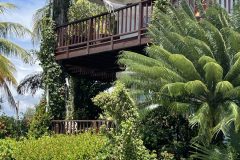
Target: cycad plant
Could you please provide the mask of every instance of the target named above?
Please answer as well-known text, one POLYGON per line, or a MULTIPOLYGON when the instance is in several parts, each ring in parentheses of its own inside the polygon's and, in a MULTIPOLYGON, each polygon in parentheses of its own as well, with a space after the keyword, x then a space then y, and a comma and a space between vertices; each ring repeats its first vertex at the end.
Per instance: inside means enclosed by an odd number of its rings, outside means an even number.
POLYGON ((240 14, 240 7, 236 6, 231 16, 223 9, 218 6, 211 6, 205 12, 199 2, 198 7, 201 14, 201 18, 196 18, 193 12, 184 0, 181 4, 178 8, 171 7, 165 13, 155 8, 152 25, 150 25, 149 32, 154 44, 146 49, 147 56, 131 52, 124 52, 120 58, 119 63, 126 66, 126 72, 120 75, 120 79, 132 89, 133 94, 141 103, 156 103, 168 106, 175 111, 179 111, 189 116, 190 124, 198 127, 198 135, 194 140, 200 141, 204 144, 209 144, 220 132, 226 136, 231 125, 234 124, 235 132, 238 132, 240 128, 240 64, 240 37, 239 28, 240 22, 238 18, 240 14))
MULTIPOLYGON (((22 48, 16 44, 6 39, 13 36, 22 38, 23 37, 27 34, 31 35, 31 32, 20 24, 11 22, 0 22, 0 89, 3 89, 4 92, 8 100, 8 101, 13 108, 17 108, 13 97, 9 88, 9 84, 12 85, 16 85, 17 82, 13 74, 14 70, 15 72, 15 68, 14 65, 4 56, 9 56, 13 55, 22 58, 26 63, 29 59, 29 54, 22 48)), ((15 5, 9 3, 5 3, 1 2, 0 5, 0 14, 2 15, 7 9, 11 9, 15 8, 15 5)))

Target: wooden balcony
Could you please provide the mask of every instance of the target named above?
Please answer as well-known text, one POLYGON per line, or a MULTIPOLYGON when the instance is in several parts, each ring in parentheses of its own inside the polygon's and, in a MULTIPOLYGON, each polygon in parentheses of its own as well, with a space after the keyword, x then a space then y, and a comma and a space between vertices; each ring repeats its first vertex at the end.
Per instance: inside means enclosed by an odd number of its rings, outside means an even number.
MULTIPOLYGON (((153 0, 143 0, 143 1, 120 8, 111 13, 107 12, 102 14, 66 24, 56 28, 57 38, 56 58, 66 69, 70 73, 101 80, 114 80, 116 72, 120 71, 120 69, 116 62, 120 50, 130 50, 140 52, 150 42, 150 38, 146 35, 148 24, 151 20, 151 16, 153 8, 153 0)), ((227 9, 230 13, 232 6, 231 0, 219 0, 223 3, 221 5, 227 9)), ((194 0, 187 0, 196 15, 199 14, 194 0)), ((172 5, 178 6, 180 0, 172 0, 172 5)), ((204 7, 205 9, 210 2, 210 0, 203 0, 204 7)))
POLYGON ((72 58, 82 56, 117 50, 127 49, 127 48, 141 45, 145 45, 150 42, 148 37, 146 35, 146 28, 151 16, 153 5, 152 1, 147 1, 145 0, 116 10, 110 13, 109 12, 99 15, 85 19, 73 22, 63 26, 57 28, 58 41, 58 45, 56 51, 56 59, 59 60, 68 58, 72 58))

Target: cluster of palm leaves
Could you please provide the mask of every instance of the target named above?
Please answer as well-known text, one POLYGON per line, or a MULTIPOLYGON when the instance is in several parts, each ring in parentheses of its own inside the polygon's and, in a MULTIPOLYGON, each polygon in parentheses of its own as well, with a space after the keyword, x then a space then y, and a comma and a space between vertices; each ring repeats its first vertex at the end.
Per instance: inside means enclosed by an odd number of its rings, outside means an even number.
POLYGON ((119 63, 126 66, 126 72, 122 73, 119 79, 131 88, 133 96, 143 105, 156 103, 168 106, 174 111, 178 111, 189 116, 190 125, 198 127, 198 135, 194 140, 203 144, 209 144, 221 133, 225 138, 229 136, 231 126, 234 126, 234 133, 238 133, 240 128, 240 44, 240 6, 236 4, 231 15, 219 6, 215 5, 210 7, 205 11, 199 2, 197 3, 201 14, 201 18, 196 18, 193 12, 185 0, 184 0, 178 8, 169 7, 166 13, 155 8, 154 20, 148 29, 154 44, 146 49, 147 56, 131 52, 124 52, 120 58, 119 63))
MULTIPOLYGON (((4 56, 17 56, 21 58, 26 62, 28 62, 30 57, 30 56, 27 51, 26 51, 22 48, 16 44, 8 40, 9 37, 14 37, 22 38, 27 34, 31 35, 31 32, 26 28, 20 24, 11 22, 0 22, 0 89, 3 90, 11 106, 11 107, 16 108, 16 104, 14 100, 13 96, 9 88, 9 85, 17 86, 17 82, 13 74, 15 70, 14 66, 9 59, 4 56)), ((0 2, 0 13, 2 16, 4 12, 9 9, 13 9, 17 7, 13 4, 0 2)))

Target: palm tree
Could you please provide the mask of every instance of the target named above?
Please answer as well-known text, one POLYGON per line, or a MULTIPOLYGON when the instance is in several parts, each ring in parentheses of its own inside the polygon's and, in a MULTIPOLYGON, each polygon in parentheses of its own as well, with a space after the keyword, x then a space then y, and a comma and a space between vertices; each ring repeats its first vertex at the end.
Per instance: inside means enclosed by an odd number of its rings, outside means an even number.
POLYGON ((190 125, 198 127, 198 136, 194 139, 205 144, 209 144, 220 132, 227 136, 230 126, 234 124, 236 133, 240 128, 240 69, 240 34, 239 30, 240 22, 238 18, 240 14, 240 6, 236 6, 231 16, 225 10, 218 6, 212 6, 205 10, 201 10, 201 19, 197 19, 192 11, 184 0, 179 8, 172 8, 171 6, 165 14, 156 8, 153 22, 149 29, 150 34, 154 44, 146 49, 148 56, 146 56, 131 52, 124 52, 120 58, 119 63, 126 66, 126 72, 121 74, 119 79, 123 81, 132 90, 132 94, 142 102, 151 104, 156 103, 167 106, 174 110, 189 115, 190 125))
MULTIPOLYGON (((28 62, 30 55, 22 48, 16 44, 8 40, 7 37, 13 37, 13 36, 22 38, 23 37, 27 34, 31 34, 31 32, 20 24, 11 22, 0 22, 0 74, 0 88, 3 89, 5 94, 6 94, 8 101, 12 107, 16 109, 16 105, 13 97, 11 92, 9 88, 9 84, 10 85, 16 86, 17 82, 15 78, 14 77, 13 73, 15 70, 14 65, 4 56, 8 56, 12 55, 17 56, 24 60, 26 62, 28 62)), ((2 14, 8 9, 12 9, 16 6, 10 3, 2 3, 1 1, 0 6, 0 14, 2 14)))
POLYGON ((40 40, 41 38, 41 32, 43 25, 43 19, 47 17, 51 17, 55 21, 56 25, 60 25, 66 23, 67 19, 67 16, 68 8, 71 2, 71 0, 46 0, 46 5, 36 11, 36 12, 33 16, 33 31, 35 40, 40 40))

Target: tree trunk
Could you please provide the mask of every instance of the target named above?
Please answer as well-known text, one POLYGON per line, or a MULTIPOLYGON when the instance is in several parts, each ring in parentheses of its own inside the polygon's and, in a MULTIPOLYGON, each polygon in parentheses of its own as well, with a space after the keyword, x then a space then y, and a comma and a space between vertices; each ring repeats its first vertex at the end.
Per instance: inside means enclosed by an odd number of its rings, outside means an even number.
POLYGON ((62 25, 68 22, 68 20, 67 15, 70 4, 70 0, 53 0, 53 20, 55 21, 56 25, 57 26, 62 25))

